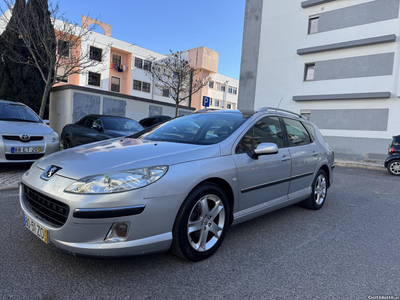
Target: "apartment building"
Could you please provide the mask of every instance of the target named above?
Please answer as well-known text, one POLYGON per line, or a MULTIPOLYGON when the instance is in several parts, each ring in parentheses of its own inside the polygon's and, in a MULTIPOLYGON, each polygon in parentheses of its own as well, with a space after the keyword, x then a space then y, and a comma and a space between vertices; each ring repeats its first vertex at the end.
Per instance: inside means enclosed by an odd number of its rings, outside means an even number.
POLYGON ((392 136, 400 134, 400 86, 399 79, 400 57, 400 44, 396 37, 400 34, 399 9, 400 0, 312 0, 304 1, 282 0, 278 1, 264 0, 246 0, 246 7, 240 85, 239 108, 254 109, 265 106, 279 107, 299 113, 313 122, 319 127, 326 140, 335 151, 336 157, 348 159, 380 160, 386 157, 388 145, 392 136))
MULTIPOLYGON (((97 68, 89 69, 83 74, 70 76, 67 82, 60 83, 52 89, 50 100, 50 121, 55 131, 61 131, 64 124, 75 122, 89 113, 98 114, 109 114, 129 117, 138 120, 153 115, 166 115, 175 116, 175 102, 171 97, 169 90, 155 82, 147 72, 154 63, 158 63, 170 55, 161 54, 130 43, 119 40, 111 37, 111 26, 93 19, 83 16, 82 23, 87 29, 94 23, 104 30, 104 34, 93 32, 90 39, 82 43, 81 47, 89 52, 89 59, 99 61, 97 68)), ((234 79, 218 74, 218 53, 211 49, 203 47, 182 51, 182 57, 189 60, 191 65, 200 76, 211 76, 224 83, 231 82, 231 85, 226 85, 227 93, 235 88, 235 98, 222 91, 218 95, 220 102, 215 102, 222 108, 235 109, 237 100, 238 81, 234 79)), ((188 114, 202 107, 202 97, 213 93, 209 87, 205 87, 190 98, 181 102, 178 109, 178 115, 188 114)))

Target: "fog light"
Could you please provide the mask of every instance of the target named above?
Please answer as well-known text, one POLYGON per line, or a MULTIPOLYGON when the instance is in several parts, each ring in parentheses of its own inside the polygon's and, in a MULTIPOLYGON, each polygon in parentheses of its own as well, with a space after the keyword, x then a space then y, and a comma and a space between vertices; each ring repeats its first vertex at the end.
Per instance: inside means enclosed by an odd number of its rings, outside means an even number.
POLYGON ((128 236, 130 226, 130 222, 121 222, 119 223, 113 223, 104 241, 109 242, 122 242, 126 240, 128 236))

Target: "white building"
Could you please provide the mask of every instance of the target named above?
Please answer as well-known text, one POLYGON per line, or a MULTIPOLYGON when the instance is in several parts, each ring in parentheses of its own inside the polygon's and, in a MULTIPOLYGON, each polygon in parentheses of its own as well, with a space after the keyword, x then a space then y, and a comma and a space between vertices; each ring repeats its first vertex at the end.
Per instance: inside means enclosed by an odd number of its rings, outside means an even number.
POLYGON ((400 33, 399 10, 400 0, 350 0, 346 1, 322 0, 295 1, 290 0, 247 0, 245 20, 240 83, 239 108, 248 109, 255 109, 265 106, 278 107, 303 114, 317 125, 328 142, 335 151, 336 158, 381 160, 387 156, 387 148, 392 136, 400 134, 400 85, 399 80, 400 58, 400 45, 396 38, 400 33))

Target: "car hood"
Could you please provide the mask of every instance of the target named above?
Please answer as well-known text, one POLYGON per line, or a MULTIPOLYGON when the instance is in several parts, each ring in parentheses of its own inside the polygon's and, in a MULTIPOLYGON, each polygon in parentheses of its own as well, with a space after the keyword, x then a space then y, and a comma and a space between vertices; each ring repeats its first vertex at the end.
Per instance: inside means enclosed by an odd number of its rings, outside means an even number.
POLYGON ((140 140, 131 138, 117 138, 89 144, 55 153, 49 156, 38 163, 37 167, 44 169, 50 165, 54 165, 63 168, 56 173, 59 175, 74 179, 79 179, 86 176, 137 168, 161 165, 171 165, 196 160, 220 156, 220 149, 219 144, 209 145, 200 145, 166 142, 161 142, 140 140))
POLYGON ((20 135, 24 134, 33 135, 40 135, 47 134, 53 132, 53 131, 50 127, 43 123, 22 122, 10 121, 0 121, 0 134, 11 134, 20 135))

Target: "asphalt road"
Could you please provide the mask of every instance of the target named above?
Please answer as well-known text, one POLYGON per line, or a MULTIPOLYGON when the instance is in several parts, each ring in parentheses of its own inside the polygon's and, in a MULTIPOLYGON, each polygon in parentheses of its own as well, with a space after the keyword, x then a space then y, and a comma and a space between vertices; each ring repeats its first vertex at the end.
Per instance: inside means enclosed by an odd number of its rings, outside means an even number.
POLYGON ((17 190, 0 192, 0 218, 1 222, 0 239, 0 299, 378 299, 373 297, 382 295, 391 296, 400 296, 400 178, 392 176, 383 171, 336 167, 334 186, 328 190, 328 200, 320 211, 310 211, 294 205, 231 228, 222 246, 216 254, 208 260, 197 263, 185 262, 168 253, 163 254, 112 260, 82 258, 54 251, 23 227, 22 215, 19 208, 17 190))

